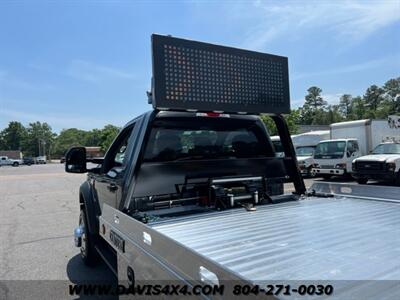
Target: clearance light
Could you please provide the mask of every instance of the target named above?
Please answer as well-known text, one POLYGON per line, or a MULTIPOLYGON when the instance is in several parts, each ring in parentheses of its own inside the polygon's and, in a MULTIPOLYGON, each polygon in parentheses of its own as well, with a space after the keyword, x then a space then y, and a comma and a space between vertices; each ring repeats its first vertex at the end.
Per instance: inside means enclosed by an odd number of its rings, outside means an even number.
POLYGON ((201 117, 222 117, 229 118, 230 116, 229 114, 225 114, 216 112, 199 112, 201 113, 196 113, 196 116, 201 117))

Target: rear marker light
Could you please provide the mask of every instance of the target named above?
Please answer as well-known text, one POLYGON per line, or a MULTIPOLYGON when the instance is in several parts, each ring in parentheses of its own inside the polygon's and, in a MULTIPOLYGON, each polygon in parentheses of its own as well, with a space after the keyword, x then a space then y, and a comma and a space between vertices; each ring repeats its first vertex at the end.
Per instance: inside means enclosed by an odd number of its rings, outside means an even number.
POLYGON ((223 117, 228 118, 231 116, 228 114, 226 114, 214 112, 204 112, 200 113, 196 113, 196 116, 201 117, 223 117))

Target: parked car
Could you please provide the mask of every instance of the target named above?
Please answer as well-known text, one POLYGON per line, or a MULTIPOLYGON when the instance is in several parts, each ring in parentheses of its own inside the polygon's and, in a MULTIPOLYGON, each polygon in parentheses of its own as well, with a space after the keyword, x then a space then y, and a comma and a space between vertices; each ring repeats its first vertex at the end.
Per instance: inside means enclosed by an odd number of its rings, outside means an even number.
POLYGON ((46 164, 47 162, 46 156, 40 156, 36 157, 35 162, 36 160, 36 164, 46 164))
POLYGON ((35 159, 34 161, 33 157, 23 157, 23 164, 30 166, 30 165, 35 164, 35 159))
POLYGON ((12 166, 17 167, 23 163, 24 162, 20 159, 12 159, 6 156, 0 156, 0 166, 12 166))

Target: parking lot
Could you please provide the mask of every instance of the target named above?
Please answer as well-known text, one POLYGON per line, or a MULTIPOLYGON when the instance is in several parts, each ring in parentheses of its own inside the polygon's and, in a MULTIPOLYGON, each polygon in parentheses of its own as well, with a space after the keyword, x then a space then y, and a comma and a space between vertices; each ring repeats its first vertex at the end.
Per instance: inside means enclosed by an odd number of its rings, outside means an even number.
MULTIPOLYGON (((79 185, 84 180, 85 175, 73 175, 65 173, 61 164, 40 165, 13 167, 0 167, 0 238, 2 242, 0 246, 0 280, 58 280, 74 282, 112 278, 105 264, 93 269, 87 267, 82 264, 78 255, 78 249, 73 246, 73 230, 77 223, 79 212, 79 206, 77 200, 79 185)), ((0 286, 0 298, 4 299, 1 294, 0 286)))
MULTIPOLYGON (((68 174, 64 172, 62 164, 54 163, 53 164, 0 168, 0 201, 2 206, 0 212, 0 238, 2 242, 0 246, 0 280, 60 280, 74 283, 88 280, 113 279, 105 264, 95 268, 89 268, 83 265, 78 254, 79 250, 73 246, 73 229, 77 224, 79 212, 78 197, 78 190, 81 183, 85 178, 86 174, 68 174)), ((307 178, 305 181, 308 188, 312 184, 313 180, 307 178)), ((291 191, 290 187, 286 186, 286 191, 291 191)))

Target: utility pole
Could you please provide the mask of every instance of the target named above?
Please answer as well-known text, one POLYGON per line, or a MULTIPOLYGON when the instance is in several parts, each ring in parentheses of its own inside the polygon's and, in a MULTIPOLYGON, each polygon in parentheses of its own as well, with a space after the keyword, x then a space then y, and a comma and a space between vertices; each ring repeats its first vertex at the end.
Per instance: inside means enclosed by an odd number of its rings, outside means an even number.
POLYGON ((46 149, 45 147, 46 145, 46 141, 44 140, 42 140, 43 144, 43 155, 46 156, 47 159, 46 153, 46 149))

